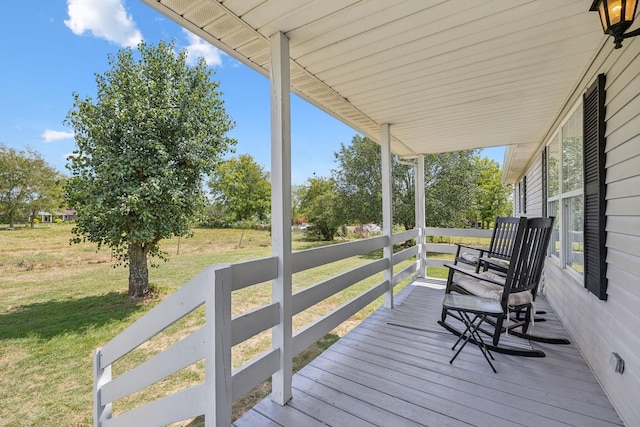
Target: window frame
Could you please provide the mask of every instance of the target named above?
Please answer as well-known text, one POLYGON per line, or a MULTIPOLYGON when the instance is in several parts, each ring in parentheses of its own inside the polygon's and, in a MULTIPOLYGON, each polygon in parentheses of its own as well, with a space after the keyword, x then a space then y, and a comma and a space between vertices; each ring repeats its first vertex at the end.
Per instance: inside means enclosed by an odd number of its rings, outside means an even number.
MULTIPOLYGON (((559 227, 558 233, 559 247, 557 256, 553 250, 549 250, 549 257, 556 262, 559 266, 580 283, 584 283, 584 273, 577 270, 568 264, 569 238, 569 228, 568 207, 569 199, 579 196, 584 196, 584 189, 583 185, 576 189, 568 191, 563 190, 564 179, 563 138, 563 128, 575 114, 581 114, 583 107, 583 101, 581 97, 571 108, 564 117, 545 144, 546 160, 545 182, 547 187, 545 190, 546 196, 546 209, 550 214, 552 211, 550 204, 554 202, 557 204, 555 226, 559 227), (557 165, 557 181, 558 185, 557 194, 551 195, 548 186, 551 181, 549 174, 548 164, 552 156, 552 151, 548 148, 555 142, 559 143, 559 155, 557 165)), ((582 158, 580 162, 581 166, 584 166, 584 154, 582 154, 582 158)), ((582 222, 584 225, 584 209, 583 207, 582 218, 582 222)), ((550 245, 555 244, 556 240, 552 239, 550 245)), ((583 228, 583 242, 584 240, 584 226, 583 228)), ((584 134, 580 136, 584 139, 584 134)))

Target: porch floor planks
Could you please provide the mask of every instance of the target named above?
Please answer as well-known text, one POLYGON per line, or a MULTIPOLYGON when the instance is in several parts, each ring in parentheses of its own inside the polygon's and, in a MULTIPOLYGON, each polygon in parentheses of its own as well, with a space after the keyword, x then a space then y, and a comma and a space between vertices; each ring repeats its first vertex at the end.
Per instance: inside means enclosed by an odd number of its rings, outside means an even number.
MULTIPOLYGON (((500 406, 493 401, 476 396, 470 399, 457 399, 462 394, 448 386, 430 382, 428 389, 424 389, 425 382, 423 376, 419 374, 418 369, 414 368, 411 373, 400 373, 396 367, 384 367, 379 364, 369 363, 366 356, 359 360, 354 358, 350 363, 342 359, 343 364, 334 359, 332 365, 334 370, 354 381, 363 381, 366 376, 362 370, 367 369, 378 372, 374 379, 378 384, 370 384, 372 388, 380 387, 395 392, 399 387, 411 389, 411 393, 401 393, 414 403, 436 408, 443 415, 472 425, 478 422, 489 425, 495 425, 505 421, 500 406)), ((440 425, 443 421, 427 418, 422 420, 435 425, 440 425)), ((508 407, 512 420, 515 415, 512 409, 508 407)))
POLYGON ((331 371, 323 370, 312 364, 300 377, 310 381, 307 386, 316 387, 319 383, 334 390, 339 391, 342 397, 346 399, 348 403, 358 400, 375 408, 359 408, 355 409, 350 405, 343 409, 349 411, 354 415, 376 425, 395 425, 422 426, 425 420, 429 419, 438 424, 448 421, 450 417, 445 417, 438 413, 409 399, 405 399, 406 396, 397 393, 397 388, 391 383, 382 384, 378 378, 372 378, 361 372, 353 370, 349 372, 334 363, 331 371))
MULTIPOLYGON (((532 375, 533 379, 529 380, 526 388, 521 387, 522 378, 517 372, 523 368, 515 363, 511 364, 517 375, 511 375, 507 372, 507 378, 499 378, 494 375, 478 351, 476 355, 460 355, 453 365, 446 366, 452 354, 449 346, 443 349, 444 355, 433 353, 426 353, 419 348, 420 340, 416 339, 414 344, 401 350, 395 349, 392 345, 383 350, 377 350, 376 357, 383 353, 384 357, 378 364, 394 365, 394 369, 399 370, 406 366, 410 366, 409 371, 414 376, 422 375, 422 370, 428 370, 424 374, 430 388, 435 383, 447 384, 454 390, 456 397, 451 397, 461 400, 472 399, 476 396, 485 396, 489 393, 491 399, 496 400, 502 404, 507 403, 512 406, 518 406, 514 400, 518 400, 522 408, 531 408, 532 402, 538 402, 545 405, 545 413, 553 408, 557 399, 562 399, 567 408, 573 408, 582 402, 575 397, 590 402, 593 398, 593 394, 580 388, 570 387, 563 387, 565 380, 560 377, 554 387, 549 387, 549 383, 535 380, 538 375, 534 370, 532 375), (487 372, 477 371, 478 365, 485 366, 487 372), (457 366, 461 357, 466 360, 461 366, 457 366), (573 396, 573 399, 568 399, 564 396, 573 396), (556 394, 550 399, 550 393, 556 394), (504 390, 509 390, 503 397, 504 390), (514 377, 519 381, 513 382, 514 377), (502 400, 495 396, 502 396, 502 400), (480 360, 471 360, 472 357, 480 360), (443 382, 441 377, 446 378, 443 382)), ((367 348, 361 343, 366 339, 361 339, 359 343, 350 346, 364 351, 371 350, 371 346, 367 348)), ((591 413, 598 418, 600 409, 589 406, 583 409, 591 413)), ((522 364, 523 358, 515 356, 506 356, 522 364)), ((530 362, 540 361, 544 359, 525 359, 530 362)), ((343 347, 336 345, 336 351, 340 351, 343 347)), ((556 372, 551 376, 556 377, 562 373, 556 372)), ((345 342, 343 346, 349 346, 349 342, 345 342)), ((359 355, 363 359, 367 356, 359 355)), ((329 352, 326 357, 331 357, 329 352)), ((504 368, 500 372, 508 370, 504 368)), ((502 364, 507 367, 507 363, 502 364)))
MULTIPOLYGON (((481 372, 477 373, 473 370, 479 366, 475 363, 465 363, 464 367, 456 368, 457 358, 453 366, 448 368, 443 365, 448 364, 451 353, 440 360, 427 357, 416 348, 409 348, 402 352, 390 349, 383 356, 387 359, 377 362, 382 365, 394 366, 393 370, 401 370, 405 366, 410 366, 409 375, 424 377, 424 386, 442 395, 447 394, 452 399, 465 402, 470 399, 476 406, 478 401, 484 401, 485 396, 501 405, 523 409, 526 413, 532 406, 532 402, 537 402, 543 405, 547 405, 557 399, 561 399, 566 395, 578 395, 588 401, 592 396, 586 392, 574 389, 568 389, 562 394, 557 394, 552 400, 548 399, 550 393, 544 383, 530 383, 526 389, 526 393, 520 393, 521 384, 507 379, 497 379, 490 376, 494 373, 486 366, 488 372, 481 372), (437 384, 448 387, 448 389, 440 388, 437 384), (455 371, 460 368, 460 372, 455 371)), ((544 414, 554 409, 555 405, 545 406, 544 414)), ((475 409, 481 411, 488 408, 486 402, 475 409)), ((568 407, 572 408, 580 402, 568 402, 568 407)), ((559 419, 567 418, 567 415, 561 415, 559 419)), ((487 364, 483 359, 477 363, 487 364)), ((363 360, 367 356, 360 355, 363 360)))
MULTIPOLYGON (((327 425, 331 426, 504 425, 560 425, 593 426, 623 425, 621 421, 575 345, 555 345, 532 342, 533 348, 543 350, 548 356, 544 358, 528 358, 494 353, 497 374, 493 373, 477 347, 468 344, 451 366, 452 346, 456 338, 436 323, 440 316, 443 291, 417 281, 395 295, 395 309, 379 309, 293 377, 293 399, 284 408, 266 398, 233 424, 237 427, 254 426, 300 426, 327 425)), ((570 338, 544 297, 539 296, 535 309, 548 312, 541 316, 549 320, 535 323, 533 332, 538 335, 570 338)))
MULTIPOLYGON (((578 368, 574 360, 565 361, 563 357, 559 358, 549 354, 546 358, 527 358, 527 363, 523 365, 523 357, 503 355, 501 353, 499 359, 505 364, 507 369, 514 367, 520 373, 523 369, 534 374, 536 370, 540 370, 547 374, 555 372, 563 377, 573 377, 576 381, 576 385, 580 384, 579 389, 584 390, 585 386, 583 382, 587 383, 586 387, 591 387, 590 382, 598 393, 602 391, 586 366, 578 368)), ((434 353, 443 361, 448 362, 452 354, 451 347, 455 341, 454 337, 436 324, 437 327, 444 331, 444 335, 420 335, 420 331, 405 329, 389 325, 378 332, 376 331, 367 332, 367 334, 393 334, 386 339, 389 343, 389 348, 393 348, 393 344, 403 345, 403 342, 412 341, 411 345, 422 346, 429 345, 428 351, 434 353), (448 346, 442 344, 444 339, 448 346), (419 335, 421 340, 416 339, 419 335)), ((476 347, 472 347, 468 353, 461 353, 453 366, 460 367, 458 360, 467 360, 472 361, 471 369, 476 370, 476 357, 481 362, 486 363, 480 352, 476 351, 476 347)), ((363 327, 353 332, 357 334, 362 333, 368 328, 368 324, 363 324, 363 327)), ((565 379, 558 379, 561 383, 565 383, 565 379)), ((579 363, 584 363, 581 358, 579 363)))
MULTIPOLYGON (((448 416, 470 424, 478 423, 482 425, 500 425, 508 421, 516 419, 526 419, 537 425, 566 425, 561 423, 555 423, 553 419, 529 411, 531 404, 527 399, 514 396, 496 389, 487 395, 485 387, 463 381, 459 381, 457 389, 452 386, 451 377, 438 380, 434 379, 433 370, 422 374, 420 369, 414 367, 411 372, 399 373, 397 368, 381 368, 379 364, 370 364, 365 356, 359 362, 356 358, 350 363, 345 364, 352 370, 357 373, 360 368, 374 367, 379 373, 380 380, 390 383, 394 381, 402 381, 404 386, 413 389, 413 393, 407 395, 418 400, 423 404, 437 408, 448 416), (504 404, 505 400, 510 402, 508 406, 504 404), (428 389, 423 389, 428 381, 428 389)), ((434 420, 428 419, 429 424, 440 425, 434 420)), ((561 415, 556 414, 556 419, 562 419, 561 415)))

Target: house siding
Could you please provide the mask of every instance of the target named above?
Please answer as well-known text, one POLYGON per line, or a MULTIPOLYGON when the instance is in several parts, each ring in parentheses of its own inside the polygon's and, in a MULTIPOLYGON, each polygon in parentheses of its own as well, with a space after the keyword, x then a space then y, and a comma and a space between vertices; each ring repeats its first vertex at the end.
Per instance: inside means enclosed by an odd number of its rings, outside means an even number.
POLYGON ((526 217, 537 217, 542 216, 542 158, 541 154, 538 154, 529 166, 526 172, 527 182, 526 217))
MULTIPOLYGON (((609 38, 566 103, 566 107, 559 117, 555 128, 600 73, 606 73, 606 159, 607 207, 606 211, 608 300, 602 301, 584 288, 582 279, 561 268, 552 258, 547 260, 544 292, 584 355, 626 425, 640 425, 640 408, 636 391, 640 389, 640 343, 637 332, 640 328, 640 38, 625 40, 623 49, 615 50, 609 38), (623 374, 615 373, 610 364, 611 352, 617 352, 626 362, 623 374)), ((539 215, 542 207, 541 151, 532 160, 526 171, 528 188, 527 216, 539 215)))

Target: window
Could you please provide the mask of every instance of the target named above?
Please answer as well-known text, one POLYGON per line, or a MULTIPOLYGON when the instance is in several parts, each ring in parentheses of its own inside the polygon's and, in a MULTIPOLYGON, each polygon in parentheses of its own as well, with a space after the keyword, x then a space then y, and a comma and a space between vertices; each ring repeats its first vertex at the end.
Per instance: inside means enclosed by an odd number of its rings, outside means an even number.
POLYGON ((584 216, 583 201, 583 157, 582 153, 583 137, 583 115, 580 103, 575 108, 552 138, 547 148, 548 157, 547 164, 547 214, 556 218, 552 235, 550 252, 553 257, 557 258, 562 266, 569 268, 578 274, 582 274, 584 269, 583 220, 584 216))
POLYGON ((562 267, 583 278, 585 287, 601 299, 606 299, 606 239, 605 222, 606 201, 605 166, 604 75, 600 75, 595 83, 585 93, 582 101, 571 111, 548 143, 543 152, 543 195, 546 199, 546 207, 547 215, 556 217, 549 250, 550 256, 557 260, 562 267))
POLYGON ((519 208, 519 212, 522 214, 526 214, 527 210, 526 205, 527 201, 526 200, 526 176, 524 176, 522 180, 519 182, 518 187, 519 208))

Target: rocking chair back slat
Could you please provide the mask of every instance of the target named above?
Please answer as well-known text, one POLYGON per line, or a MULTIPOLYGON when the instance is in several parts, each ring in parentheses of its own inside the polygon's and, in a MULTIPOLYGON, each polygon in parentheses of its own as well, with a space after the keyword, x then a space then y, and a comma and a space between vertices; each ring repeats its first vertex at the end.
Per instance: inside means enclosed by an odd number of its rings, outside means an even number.
POLYGON ((486 256, 506 260, 510 259, 513 249, 514 241, 518 227, 520 218, 512 217, 499 217, 496 220, 489 248, 487 252, 486 256))
POLYGON ((502 296, 504 308, 510 294, 527 291, 535 295, 542 274, 547 247, 549 243, 554 217, 549 218, 532 218, 527 220, 523 227, 520 227, 517 234, 523 234, 514 238, 518 245, 514 249, 510 262, 505 283, 509 289, 505 289, 502 296))
POLYGON ((516 236, 522 217, 497 217, 493 229, 490 242, 488 247, 481 247, 466 245, 468 244, 458 243, 454 263, 457 265, 458 261, 475 266, 476 273, 481 270, 493 270, 505 275, 508 268, 507 262, 510 260, 513 250, 516 236), (473 253, 461 252, 462 249, 470 249, 473 253), (478 253, 477 257, 474 253, 478 253))

